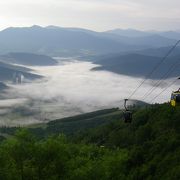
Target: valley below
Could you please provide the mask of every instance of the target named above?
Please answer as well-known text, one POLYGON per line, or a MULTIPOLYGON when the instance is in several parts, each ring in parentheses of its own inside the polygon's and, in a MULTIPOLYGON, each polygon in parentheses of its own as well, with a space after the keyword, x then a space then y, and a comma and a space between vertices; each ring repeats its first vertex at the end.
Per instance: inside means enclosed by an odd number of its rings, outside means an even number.
MULTIPOLYGON (((108 108, 114 108, 118 107, 122 110, 123 106, 123 99, 127 98, 130 93, 142 82, 143 78, 124 75, 114 73, 103 70, 101 71, 94 71, 93 68, 97 68, 101 66, 89 62, 76 60, 72 58, 68 58, 64 61, 56 58, 59 63, 57 65, 45 66, 23 66, 26 68, 32 69, 34 73, 44 78, 42 78, 26 83, 19 84, 5 83, 9 88, 0 92, 0 126, 23 126, 48 122, 55 119, 67 117, 108 108)), ((142 98, 153 85, 159 80, 148 80, 132 99, 142 100, 148 103, 161 91, 163 87, 173 80, 172 79, 168 79, 148 97, 144 100, 142 98)), ((160 103, 169 101, 171 90, 179 88, 176 86, 172 87, 156 99, 153 103, 160 103)), ((129 103, 135 103, 133 101, 129 103)))

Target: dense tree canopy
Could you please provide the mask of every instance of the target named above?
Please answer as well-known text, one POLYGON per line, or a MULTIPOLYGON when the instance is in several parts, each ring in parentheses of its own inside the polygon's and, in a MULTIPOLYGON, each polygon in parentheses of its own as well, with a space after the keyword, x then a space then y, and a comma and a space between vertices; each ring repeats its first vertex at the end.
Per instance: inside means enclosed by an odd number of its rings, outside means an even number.
POLYGON ((87 130, 76 133, 72 136, 67 136, 56 130, 55 133, 48 137, 40 137, 30 129, 20 129, 13 135, 5 139, 1 137, 0 152, 0 179, 5 180, 56 180, 60 179, 71 180, 93 180, 98 179, 107 180, 111 179, 116 180, 142 180, 146 179, 150 180, 169 179, 173 180, 180 179, 180 107, 173 108, 166 104, 161 105, 156 105, 146 108, 142 108, 135 111, 132 124, 126 124, 121 120, 121 116, 115 118, 111 123, 87 130))

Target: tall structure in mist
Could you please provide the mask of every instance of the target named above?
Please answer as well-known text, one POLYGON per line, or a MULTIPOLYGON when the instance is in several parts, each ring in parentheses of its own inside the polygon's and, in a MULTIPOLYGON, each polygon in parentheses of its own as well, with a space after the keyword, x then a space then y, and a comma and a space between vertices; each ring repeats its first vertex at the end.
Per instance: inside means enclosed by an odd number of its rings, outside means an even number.
POLYGON ((24 75, 20 72, 15 72, 13 75, 13 83, 16 84, 22 84, 23 83, 24 75))

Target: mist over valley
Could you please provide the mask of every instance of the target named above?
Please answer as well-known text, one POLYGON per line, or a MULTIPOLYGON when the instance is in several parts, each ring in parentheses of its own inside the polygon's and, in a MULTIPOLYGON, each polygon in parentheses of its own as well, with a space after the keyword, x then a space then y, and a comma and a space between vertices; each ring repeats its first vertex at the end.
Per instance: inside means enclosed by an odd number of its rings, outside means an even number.
MULTIPOLYGON (((40 27, 42 26, 36 26, 19 28, 13 27, 0 31, 0 125, 14 126, 44 123, 58 118, 62 118, 93 111, 110 108, 123 108, 124 99, 127 98, 161 60, 177 41, 180 35, 179 31, 143 31, 132 29, 117 29, 108 31, 100 32, 79 28, 66 28, 54 26, 40 27)), ((178 77, 180 70, 179 62, 180 48, 178 45, 161 65, 145 82, 132 98, 132 102, 129 101, 130 104, 153 103, 160 103, 169 101, 171 91, 178 89, 178 85, 174 84, 159 96, 152 101, 163 89, 169 86, 173 80, 178 77), (146 93, 155 87, 155 89, 146 98, 146 93), (172 72, 164 76, 170 67, 172 72)))
MULTIPOLYGON (((70 61, 62 62, 58 65, 54 66, 26 66, 26 68, 30 68, 37 74, 44 78, 27 83, 16 84, 8 83, 7 84, 9 88, 1 94, 1 110, 0 114, 1 118, 0 124, 11 126, 24 125, 48 122, 57 118, 62 118, 93 111, 101 109, 113 108, 116 107, 123 108, 123 99, 127 97, 138 85, 143 79, 139 77, 135 77, 117 74, 106 71, 95 71, 92 69, 100 67, 90 62, 84 62, 70 59, 70 61)), ((154 84, 157 80, 150 79, 146 83, 136 95, 133 99, 141 100, 143 96, 154 84)), ((161 84, 162 87, 157 88, 146 100, 148 102, 160 92, 162 88, 173 80, 170 79, 161 84)), ((168 90, 154 102, 163 102, 169 100, 169 94, 171 91, 171 87, 168 90)), ((177 89, 179 87, 175 86, 172 88, 177 89)))

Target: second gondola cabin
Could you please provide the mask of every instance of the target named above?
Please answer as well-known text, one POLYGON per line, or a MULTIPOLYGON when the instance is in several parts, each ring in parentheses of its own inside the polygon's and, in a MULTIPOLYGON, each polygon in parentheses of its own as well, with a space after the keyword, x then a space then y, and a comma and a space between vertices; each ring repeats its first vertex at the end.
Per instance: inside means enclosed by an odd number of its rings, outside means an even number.
POLYGON ((123 112, 124 120, 125 123, 131 123, 132 121, 132 112, 128 110, 127 110, 123 112))
POLYGON ((125 111, 123 112, 124 120, 125 123, 131 123, 132 121, 132 113, 129 109, 128 111, 127 104, 126 104, 128 100, 129 99, 125 99, 124 101, 124 105, 125 111))

